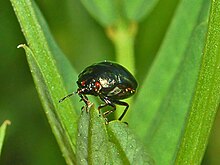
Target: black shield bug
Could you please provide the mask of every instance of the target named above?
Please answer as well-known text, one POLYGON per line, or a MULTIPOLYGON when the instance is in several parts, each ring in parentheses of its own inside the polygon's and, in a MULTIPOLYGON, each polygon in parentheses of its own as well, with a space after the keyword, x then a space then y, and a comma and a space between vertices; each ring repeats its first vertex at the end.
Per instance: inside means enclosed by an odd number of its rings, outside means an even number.
POLYGON ((100 114, 101 107, 102 108, 108 106, 108 105, 112 107, 113 109, 105 112, 103 115, 105 117, 116 110, 116 105, 114 104, 125 106, 124 112, 122 114, 119 118, 118 120, 122 119, 126 113, 129 107, 128 103, 121 101, 122 100, 127 98, 133 95, 136 91, 136 89, 138 85, 136 80, 133 76, 127 69, 120 65, 116 63, 110 62, 105 62, 102 62, 94 64, 86 68, 79 74, 77 83, 78 87, 77 91, 70 94, 61 99, 59 102, 61 102, 74 94, 78 94, 88 107, 88 105, 89 101, 86 95, 90 95, 99 96, 99 98, 106 104, 100 105, 98 108, 100 114))

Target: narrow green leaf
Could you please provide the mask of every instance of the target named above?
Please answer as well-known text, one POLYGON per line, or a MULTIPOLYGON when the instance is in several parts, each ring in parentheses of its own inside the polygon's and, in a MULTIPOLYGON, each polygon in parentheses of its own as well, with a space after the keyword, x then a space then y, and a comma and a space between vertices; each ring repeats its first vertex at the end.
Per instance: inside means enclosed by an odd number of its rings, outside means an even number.
POLYGON ((148 156, 144 150, 142 145, 136 140, 134 135, 131 132, 126 124, 118 121, 113 121, 106 125, 106 121, 101 117, 99 116, 98 112, 93 106, 88 107, 89 113, 84 109, 82 112, 79 122, 78 128, 77 147, 77 164, 120 164, 153 164, 152 159, 148 156))
POLYGON ((121 164, 130 164, 147 165, 154 164, 154 162, 150 156, 146 153, 143 146, 136 138, 129 128, 127 124, 119 122, 120 121, 111 121, 107 127, 107 128, 109 136, 109 141, 115 145, 117 149, 120 154, 120 157, 123 163, 121 164))
POLYGON ((187 124, 186 129, 184 133, 183 140, 181 144, 180 149, 177 155, 176 164, 200 164, 202 160, 207 144, 210 133, 215 117, 220 101, 220 30, 220 1, 213 0, 211 10, 209 21, 208 33, 204 51, 202 63, 196 90, 189 116, 187 120, 187 124))
POLYGON ((138 21, 145 17, 146 15, 150 13, 154 6, 157 4, 158 0, 146 0, 148 1, 144 0, 124 0, 124 5, 126 14, 128 19, 132 21, 138 21))
POLYGON ((105 124, 105 120, 101 117, 99 115, 97 110, 92 105, 88 107, 88 113, 84 108, 81 115, 78 126, 77 148, 77 164, 112 164, 114 158, 109 157, 109 153, 111 149, 111 147, 108 143, 108 137, 105 124))
POLYGON ((101 25, 106 26, 112 25, 116 20, 117 16, 117 11, 115 7, 114 2, 111 0, 100 1, 98 0, 81 0, 82 3, 88 11, 101 25))
POLYGON ((174 18, 167 33, 165 38, 147 78, 144 83, 139 89, 139 94, 134 106, 131 107, 130 118, 130 124, 137 132, 140 138, 144 141, 148 148, 149 152, 155 160, 157 164, 171 164, 175 158, 175 154, 177 150, 178 143, 181 137, 181 131, 184 125, 184 121, 194 92, 200 63, 201 63, 201 56, 206 33, 208 10, 209 12, 209 3, 202 0, 189 1, 183 0, 179 5, 174 18))
POLYGON ((10 125, 12 123, 8 120, 5 120, 1 126, 0 129, 0 155, 1 157, 1 153, 2 149, 5 136, 6 132, 7 125, 10 125))
POLYGON ((76 134, 77 130, 77 116, 72 105, 70 101, 66 101, 60 104, 58 102, 66 93, 65 89, 60 73, 64 76, 64 79, 70 81, 70 79, 67 79, 65 73, 68 73, 71 69, 71 77, 78 77, 73 75, 75 74, 70 65, 62 53, 56 45, 47 28, 47 26, 35 4, 30 0, 22 0, 18 1, 14 0, 11 0, 15 12, 20 24, 25 37, 28 43, 29 47, 22 45, 19 46, 24 48, 26 52, 27 58, 34 80, 36 86, 42 103, 44 108, 53 132, 59 144, 67 163, 70 164, 75 164, 76 159, 75 156, 76 134), (67 65, 65 70, 61 69, 63 65, 67 65))
POLYGON ((168 164, 175 159, 175 154, 178 150, 179 141, 180 141, 185 120, 194 92, 198 74, 198 70, 200 65, 205 36, 207 28, 207 24, 205 23, 197 27, 194 32, 190 40, 189 45, 185 53, 185 57, 180 65, 176 74, 173 80, 169 89, 169 92, 164 100, 161 104, 158 111, 157 116, 154 122, 154 125, 151 126, 150 130, 145 138, 149 150, 152 154, 159 164, 164 163, 166 160, 168 164), (161 137, 163 137, 163 141, 161 141, 161 137), (164 154, 164 149, 166 151, 164 154), (163 158, 160 156, 163 155, 163 158))
POLYGON ((106 1, 90 0, 81 0, 82 3, 88 11, 99 23, 105 27, 107 26, 114 25, 118 24, 120 21, 125 22, 129 22, 138 21, 140 20, 149 13, 150 13, 154 6, 157 4, 158 0, 147 0, 149 1, 141 0, 136 0, 138 1, 133 0, 125 1, 127 0, 120 1, 104 0, 106 1))
POLYGON ((89 124, 90 116, 85 113, 87 113, 85 109, 83 109, 83 110, 80 117, 78 124, 78 132, 76 150, 77 148, 76 153, 77 164, 81 165, 88 164, 88 136, 89 124))
POLYGON ((57 71, 55 66, 51 66, 53 65, 49 59, 49 61, 45 59, 43 61, 39 61, 37 55, 39 54, 34 54, 31 49, 24 45, 19 45, 25 49, 27 58, 36 87, 43 105, 50 124, 53 132, 59 144, 67 163, 70 164, 74 164, 75 160, 75 152, 76 136, 75 138, 76 132, 76 116, 72 110, 72 106, 68 100, 65 104, 59 104, 60 93, 64 90, 60 77, 57 71))
MULTIPOLYGON (((23 3, 22 1, 14 3, 14 1, 12 0, 12 4, 16 13, 18 20, 19 20, 22 31, 29 46, 36 51, 39 51, 39 46, 38 48, 39 43, 43 48, 43 45, 45 49, 45 53, 47 50, 53 57, 55 61, 59 71, 64 81, 66 88, 70 91, 77 88, 77 85, 72 82, 76 82, 78 74, 76 72, 72 67, 70 63, 57 45, 54 39, 51 34, 46 22, 45 21, 42 15, 36 5, 30 0, 25 0, 23 3), (25 5, 27 5, 30 4, 30 11, 25 12, 23 9, 25 5), (32 15, 27 15, 30 13, 32 15)), ((74 99, 74 104, 78 104, 78 99, 74 99)))

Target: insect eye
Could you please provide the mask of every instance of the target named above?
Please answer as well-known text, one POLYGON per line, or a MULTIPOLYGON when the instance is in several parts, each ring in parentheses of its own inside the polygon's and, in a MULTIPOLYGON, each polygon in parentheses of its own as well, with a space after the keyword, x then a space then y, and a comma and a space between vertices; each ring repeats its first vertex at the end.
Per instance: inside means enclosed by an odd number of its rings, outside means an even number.
POLYGON ((100 89, 101 88, 101 84, 99 82, 95 82, 95 85, 96 89, 100 89))
POLYGON ((82 81, 81 84, 83 86, 85 86, 86 85, 86 81, 82 81))

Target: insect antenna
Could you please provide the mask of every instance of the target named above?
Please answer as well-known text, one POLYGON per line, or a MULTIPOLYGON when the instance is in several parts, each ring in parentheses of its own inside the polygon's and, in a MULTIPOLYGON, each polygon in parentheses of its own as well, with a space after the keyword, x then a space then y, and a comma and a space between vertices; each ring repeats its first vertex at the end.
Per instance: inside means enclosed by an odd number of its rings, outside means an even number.
POLYGON ((67 95, 61 99, 60 98, 59 103, 63 102, 65 99, 71 97, 73 95, 77 94, 77 92, 73 92, 67 95))

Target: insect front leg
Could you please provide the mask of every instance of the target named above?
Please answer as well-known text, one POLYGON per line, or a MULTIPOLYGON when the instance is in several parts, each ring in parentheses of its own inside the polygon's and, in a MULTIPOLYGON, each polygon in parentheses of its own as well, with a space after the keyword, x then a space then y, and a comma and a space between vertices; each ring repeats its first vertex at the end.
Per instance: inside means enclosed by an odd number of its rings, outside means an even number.
POLYGON ((88 107, 92 103, 88 100, 88 97, 86 95, 83 95, 83 94, 79 94, 80 97, 81 99, 80 101, 84 101, 85 104, 87 104, 80 109, 83 110, 84 107, 86 108, 86 110, 88 112, 88 107), (86 106, 86 107, 85 106, 86 106))

